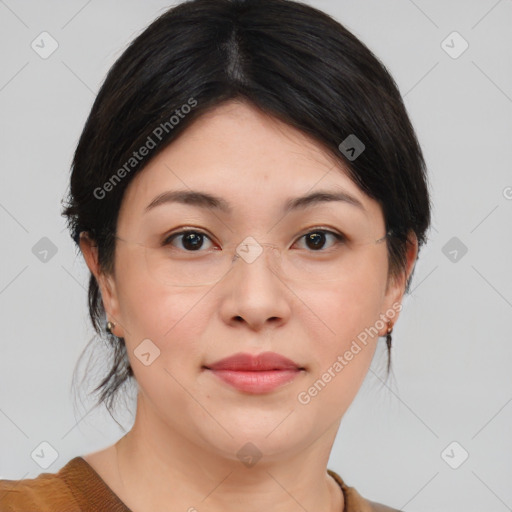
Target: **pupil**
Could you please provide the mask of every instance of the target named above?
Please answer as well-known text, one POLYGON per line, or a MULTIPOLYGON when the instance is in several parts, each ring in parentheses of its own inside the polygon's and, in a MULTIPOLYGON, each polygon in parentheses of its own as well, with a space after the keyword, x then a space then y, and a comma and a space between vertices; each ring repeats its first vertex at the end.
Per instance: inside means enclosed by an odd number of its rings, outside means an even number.
POLYGON ((195 233, 189 233, 184 236, 183 241, 183 245, 188 249, 196 249, 202 245, 202 235, 195 233))
POLYGON ((308 247, 313 248, 318 248, 324 245, 325 234, 323 233, 315 233, 307 235, 306 242, 307 240, 308 247), (310 241, 313 242, 313 246, 309 244, 310 241))

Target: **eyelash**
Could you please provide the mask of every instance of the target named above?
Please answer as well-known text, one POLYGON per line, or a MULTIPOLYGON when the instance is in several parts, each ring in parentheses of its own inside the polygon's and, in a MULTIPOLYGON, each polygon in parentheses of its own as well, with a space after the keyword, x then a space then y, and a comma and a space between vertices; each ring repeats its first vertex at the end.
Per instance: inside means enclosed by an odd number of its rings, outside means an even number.
MULTIPOLYGON (((336 232, 323 228, 316 228, 310 230, 299 237, 298 240, 302 239, 308 235, 321 233, 331 235, 335 238, 335 245, 344 244, 347 240, 346 236, 341 233, 336 232)), ((209 239, 213 242, 209 236, 206 233, 199 229, 189 229, 174 233, 173 233, 166 237, 163 242, 161 246, 166 246, 170 245, 174 240, 180 236, 186 235, 192 233, 198 234, 203 236, 209 239)), ((326 250, 321 249, 316 251, 312 250, 307 252, 326 252, 326 250)), ((195 251, 189 251, 185 250, 185 252, 201 252, 201 250, 195 251)))

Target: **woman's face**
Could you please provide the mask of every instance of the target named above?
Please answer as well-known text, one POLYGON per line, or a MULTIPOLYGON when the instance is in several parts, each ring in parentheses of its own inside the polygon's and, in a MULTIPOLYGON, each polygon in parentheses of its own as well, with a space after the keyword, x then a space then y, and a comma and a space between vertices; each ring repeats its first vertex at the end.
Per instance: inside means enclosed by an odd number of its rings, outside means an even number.
MULTIPOLYGON (((117 323, 113 333, 124 338, 146 412, 145 422, 157 422, 191 442, 233 460, 242 446, 251 441, 267 459, 298 453, 329 431, 334 433, 367 373, 379 337, 386 333, 386 317, 396 322, 406 278, 387 282, 387 243, 373 243, 385 235, 385 223, 379 204, 364 194, 320 147, 298 131, 242 103, 230 102, 201 117, 133 179, 126 191, 119 214, 117 236, 132 243, 117 241, 114 274, 100 282, 108 319, 117 323), (285 374, 291 379, 275 388, 233 386, 205 367, 236 353, 255 354, 273 351, 297 363, 301 370, 285 374), (173 274, 173 269, 198 269, 193 278, 200 282, 205 266, 214 262, 220 248, 237 245, 248 237, 260 243, 272 243, 282 248, 282 261, 289 255, 285 268, 295 270, 281 273, 276 253, 265 250, 252 261, 239 257, 217 283, 199 286, 170 286, 168 281, 179 282, 186 273, 173 274), (164 202, 147 209, 156 197, 167 191, 196 191, 221 198, 229 211, 206 204, 164 202), (354 201, 320 201, 285 211, 287 201, 322 190, 353 197, 354 201), (158 243, 185 228, 195 228, 195 239, 174 238, 171 246, 158 248, 158 243), (345 234, 349 242, 339 245, 331 234, 324 238, 317 228, 345 234), (301 279, 301 264, 307 265, 308 280, 301 279), (307 233, 317 233, 309 245, 304 239, 307 233), (207 235, 198 239, 197 232, 207 235)), ((416 252, 409 253, 410 265, 415 260, 416 252)))

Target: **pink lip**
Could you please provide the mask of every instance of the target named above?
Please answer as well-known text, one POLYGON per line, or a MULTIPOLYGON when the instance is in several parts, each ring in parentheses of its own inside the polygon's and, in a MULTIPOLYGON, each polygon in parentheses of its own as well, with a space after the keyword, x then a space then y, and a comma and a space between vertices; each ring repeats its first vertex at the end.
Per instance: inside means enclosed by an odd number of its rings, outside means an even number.
POLYGON ((270 352, 266 352, 255 356, 250 354, 238 353, 228 358, 216 362, 210 365, 204 367, 210 371, 225 382, 242 391, 255 394, 269 392, 293 380, 304 368, 287 358, 276 353, 270 352))

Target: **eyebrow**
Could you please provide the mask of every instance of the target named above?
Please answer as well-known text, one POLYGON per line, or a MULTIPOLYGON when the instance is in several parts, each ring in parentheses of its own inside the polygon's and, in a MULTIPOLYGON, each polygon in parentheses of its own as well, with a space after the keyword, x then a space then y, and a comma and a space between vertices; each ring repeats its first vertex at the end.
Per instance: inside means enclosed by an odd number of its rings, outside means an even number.
MULTIPOLYGON (((222 198, 208 193, 188 190, 181 191, 167 191, 160 194, 153 199, 145 208, 145 213, 160 205, 168 203, 175 203, 191 205, 202 208, 219 210, 227 213, 231 213, 232 209, 228 202, 222 198)), ((283 208, 283 213, 306 208, 325 202, 343 202, 354 206, 364 211, 366 211, 362 203, 356 198, 346 192, 333 192, 325 190, 316 192, 287 200, 283 208)))

